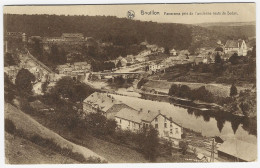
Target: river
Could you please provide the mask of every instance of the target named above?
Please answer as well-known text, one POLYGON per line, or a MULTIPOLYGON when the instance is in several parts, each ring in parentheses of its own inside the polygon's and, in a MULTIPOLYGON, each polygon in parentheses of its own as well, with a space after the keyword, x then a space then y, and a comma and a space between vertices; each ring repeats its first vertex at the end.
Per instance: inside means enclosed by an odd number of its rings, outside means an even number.
POLYGON ((237 139, 256 144, 257 143, 256 132, 256 120, 243 117, 239 117, 220 111, 202 111, 187 107, 182 107, 175 105, 174 100, 165 97, 153 96, 142 95, 140 98, 136 97, 117 95, 112 94, 115 98, 130 106, 138 110, 142 107, 143 111, 148 110, 160 110, 162 114, 164 114, 172 118, 175 122, 181 124, 185 128, 193 130, 197 132, 201 132, 202 135, 207 137, 218 136, 224 140, 231 139, 237 139))

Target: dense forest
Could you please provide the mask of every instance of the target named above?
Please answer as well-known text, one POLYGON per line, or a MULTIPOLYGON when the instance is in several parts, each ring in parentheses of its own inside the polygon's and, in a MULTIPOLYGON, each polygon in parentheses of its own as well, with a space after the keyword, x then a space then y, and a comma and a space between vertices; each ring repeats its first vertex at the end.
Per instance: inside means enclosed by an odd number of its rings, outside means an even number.
POLYGON ((103 42, 111 42, 115 45, 124 46, 129 46, 133 44, 138 44, 146 40, 151 44, 156 44, 159 46, 178 49, 180 50, 184 49, 188 49, 194 44, 198 45, 197 41, 200 40, 200 44, 207 44, 203 41, 215 43, 217 39, 226 40, 222 34, 197 26, 183 25, 185 24, 166 23, 144 22, 109 16, 83 16, 47 15, 28 15, 6 14, 4 16, 4 30, 12 32, 24 32, 30 36, 61 36, 62 33, 83 33, 85 37, 92 37, 103 42), (193 37, 199 37, 208 36, 205 38, 198 39, 193 37))

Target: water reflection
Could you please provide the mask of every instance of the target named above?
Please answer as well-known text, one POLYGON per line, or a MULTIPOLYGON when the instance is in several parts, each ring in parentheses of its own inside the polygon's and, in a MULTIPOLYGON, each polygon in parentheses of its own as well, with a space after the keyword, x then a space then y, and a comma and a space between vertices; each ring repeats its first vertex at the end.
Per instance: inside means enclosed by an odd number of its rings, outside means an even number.
MULTIPOLYGON (((237 116, 231 114, 223 111, 217 111, 211 110, 203 111, 198 109, 202 108, 202 107, 190 101, 189 101, 178 99, 169 98, 165 96, 158 96, 142 94, 141 98, 143 99, 156 101, 167 102, 176 106, 180 106, 187 109, 188 114, 193 116, 197 119, 201 116, 205 122, 210 122, 212 118, 216 120, 216 124, 219 131, 221 133, 225 125, 225 122, 228 121, 231 123, 231 127, 235 135, 241 123, 243 129, 252 135, 257 135, 257 124, 256 117, 254 118, 249 118, 237 116), (196 107, 194 108, 188 108, 190 107, 196 107)), ((207 108, 210 109, 210 106, 204 105, 203 108, 207 108)))

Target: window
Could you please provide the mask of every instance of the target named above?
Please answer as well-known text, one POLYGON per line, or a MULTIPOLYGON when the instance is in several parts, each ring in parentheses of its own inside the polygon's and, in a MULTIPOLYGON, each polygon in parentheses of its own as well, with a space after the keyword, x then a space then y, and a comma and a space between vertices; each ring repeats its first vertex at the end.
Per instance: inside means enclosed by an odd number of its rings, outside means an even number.
POLYGON ((148 124, 146 124, 146 128, 148 128, 148 124))
POLYGON ((120 125, 121 123, 121 118, 120 120, 120 125))
POLYGON ((157 129, 158 128, 158 124, 155 124, 155 128, 157 129))
POLYGON ((145 123, 143 123, 143 128, 145 128, 145 123))
POLYGON ((164 127, 167 128, 167 123, 164 123, 164 127))
POLYGON ((170 127, 172 127, 172 121, 170 124, 170 127))
POLYGON ((179 132, 177 127, 175 130, 177 135, 179 132))
POLYGON ((171 128, 170 131, 171 135, 173 133, 171 128))

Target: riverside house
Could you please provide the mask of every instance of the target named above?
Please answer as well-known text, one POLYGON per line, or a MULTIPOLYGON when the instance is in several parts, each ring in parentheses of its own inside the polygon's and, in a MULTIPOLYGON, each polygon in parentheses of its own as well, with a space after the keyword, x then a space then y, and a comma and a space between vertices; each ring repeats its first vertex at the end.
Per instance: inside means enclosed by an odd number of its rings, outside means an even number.
POLYGON ((150 111, 152 110, 145 111, 141 110, 143 109, 138 110, 122 108, 115 116, 115 120, 117 121, 118 127, 122 129, 123 130, 129 130, 134 132, 139 130, 144 127, 148 128, 150 124, 151 125, 158 131, 159 137, 169 139, 176 143, 177 145, 178 141, 173 141, 181 139, 181 137, 183 130, 181 126, 175 122, 170 118, 162 114, 161 114, 160 110, 158 111, 150 111))

